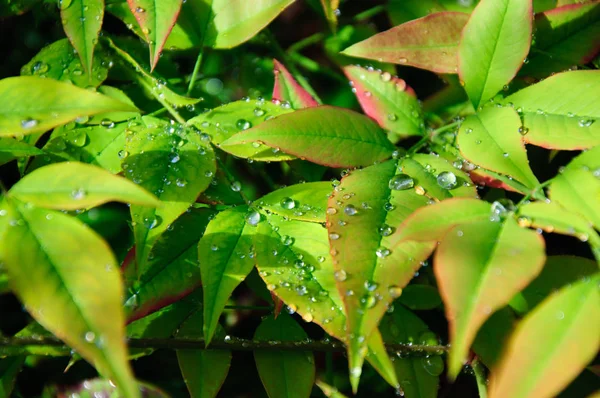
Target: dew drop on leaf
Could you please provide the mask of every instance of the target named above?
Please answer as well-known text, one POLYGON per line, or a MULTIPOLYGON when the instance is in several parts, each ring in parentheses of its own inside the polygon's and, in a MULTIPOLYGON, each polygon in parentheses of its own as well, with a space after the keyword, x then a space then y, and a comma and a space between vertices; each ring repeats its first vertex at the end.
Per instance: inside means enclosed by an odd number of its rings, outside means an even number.
POLYGON ((433 376, 437 377, 443 372, 444 368, 444 364, 442 359, 438 356, 430 356, 421 358, 421 363, 426 372, 433 376))
POLYGON ((389 180, 389 188, 393 190, 404 190, 412 188, 414 185, 414 181, 409 175, 400 173, 394 176, 389 180))
POLYGON ((21 127, 25 129, 30 129, 35 127, 38 125, 38 121, 34 119, 30 118, 25 119, 21 120, 21 127))
POLYGON ((388 249, 384 247, 381 247, 377 249, 376 252, 377 257, 382 258, 384 258, 390 255, 391 253, 392 252, 388 249))
POLYGON ((402 288, 398 287, 400 286, 393 285, 388 287, 388 291, 391 297, 395 299, 396 298, 400 297, 402 293, 402 288))
POLYGON ((444 189, 450 190, 456 187, 457 185, 457 179, 454 173, 446 171, 440 173, 437 177, 437 181, 438 185, 444 189))
POLYGON ((125 159, 129 154, 126 150, 120 150, 118 153, 118 157, 121 159, 125 159))
POLYGON ((330 232, 329 237, 332 240, 336 240, 340 238, 340 235, 336 233, 331 233, 330 232))
POLYGON ((240 192, 242 187, 240 182, 239 181, 235 181, 231 183, 231 190, 235 192, 240 192))
POLYGON ((367 280, 364 284, 366 290, 370 292, 371 292, 375 291, 378 287, 379 286, 377 282, 367 280))
POLYGON ((260 223, 261 219, 261 214, 256 210, 252 210, 246 215, 246 219, 245 217, 247 223, 252 226, 256 226, 260 223))
POLYGON ((237 128, 241 130, 246 130, 252 127, 252 125, 248 120, 244 119, 238 119, 236 123, 237 128))
POLYGON ((594 120, 593 119, 583 118, 585 119, 580 119, 578 123, 580 127, 590 127, 594 122, 594 120))
POLYGON ((346 278, 348 277, 346 272, 343 270, 337 270, 336 272, 335 270, 334 276, 335 280, 339 282, 343 282, 348 279, 346 278))
POLYGON ((523 136, 525 136, 529 131, 530 130, 526 127, 525 126, 521 126, 520 128, 519 126, 518 132, 523 136))
POLYGON ((71 197, 76 200, 80 200, 86 197, 87 193, 84 189, 80 188, 79 189, 73 190, 71 193, 71 197))
POLYGON ((358 211, 352 204, 345 206, 344 211, 345 214, 351 216, 357 215, 358 211))
POLYGON ((395 229, 392 227, 386 224, 383 224, 383 225, 379 227, 378 231, 381 236, 389 236, 394 233, 395 229))
POLYGON ((283 209, 290 210, 294 209, 296 206, 296 202, 292 198, 286 197, 280 201, 280 205, 283 209))
POLYGON ((286 235, 285 235, 281 237, 281 243, 285 246, 289 246, 293 245, 294 241, 294 238, 290 236, 286 235))

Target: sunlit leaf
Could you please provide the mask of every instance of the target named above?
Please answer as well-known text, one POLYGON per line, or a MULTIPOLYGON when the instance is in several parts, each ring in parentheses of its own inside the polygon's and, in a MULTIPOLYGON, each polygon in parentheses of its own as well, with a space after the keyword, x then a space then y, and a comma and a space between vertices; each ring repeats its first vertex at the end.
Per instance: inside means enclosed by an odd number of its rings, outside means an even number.
MULTIPOLYGON (((254 355, 258 372, 262 382, 269 396, 274 397, 304 398, 309 396, 313 386, 315 377, 315 366, 312 352, 290 351, 270 351, 255 351, 254 355)), ((298 341, 308 338, 303 330, 289 315, 282 313, 276 320, 271 316, 263 320, 255 332, 254 339, 261 341, 298 341)))
POLYGON ((154 69, 160 57, 164 45, 179 15, 182 4, 182 0, 128 0, 128 4, 130 9, 140 26, 150 50, 150 60, 151 70, 154 69))
POLYGON ((98 167, 78 162, 61 162, 40 168, 27 175, 11 188, 10 194, 22 201, 46 208, 71 210, 92 207, 111 201, 118 201, 136 204, 142 206, 161 206, 160 202, 151 194, 125 178, 114 175, 98 167))
POLYGON ((337 28, 337 24, 338 22, 337 17, 337 13, 339 9, 340 0, 320 0, 326 18, 332 31, 335 32, 337 28))
POLYGON ((596 1, 571 6, 556 8, 535 15, 535 39, 527 62, 520 71, 521 75, 543 78, 555 72, 568 69, 574 65, 582 65, 592 60, 600 49, 600 5, 596 1))
POLYGON ((127 351, 124 340, 124 317, 122 307, 122 284, 115 258, 107 244, 96 234, 77 220, 62 213, 26 205, 12 198, 4 198, 1 224, 8 224, 3 234, 0 225, 0 256, 9 275, 13 291, 37 321, 76 350, 84 358, 92 363, 99 371, 116 382, 125 397, 137 397, 136 385, 126 359, 127 351))
POLYGON ((104 0, 73 0, 69 1, 63 1, 60 8, 63 27, 68 38, 79 55, 84 69, 88 75, 88 80, 91 80, 92 69, 93 63, 94 49, 98 41, 99 33, 102 25, 104 13, 104 0))
POLYGON ((378 122, 381 127, 392 132, 391 141, 396 141, 407 136, 422 135, 424 131, 423 117, 421 107, 412 88, 406 85, 405 81, 397 77, 393 77, 390 73, 366 69, 358 66, 347 66, 343 70, 352 83, 353 89, 365 113, 378 122))
POLYGON ((481 0, 471 15, 468 22, 464 28, 458 52, 458 72, 461 79, 464 83, 464 87, 475 109, 479 108, 487 101, 495 96, 516 75, 529 51, 531 42, 533 10, 531 0, 481 0))
POLYGON ((501 362, 492 372, 490 383, 490 398, 525 396, 548 397, 556 396, 596 355, 600 346, 600 336, 597 332, 600 328, 600 292, 598 288, 599 279, 597 275, 565 287, 541 303, 527 316, 522 320, 511 337, 501 362))
POLYGON ((302 109, 289 114, 282 115, 258 126, 234 135, 221 144, 222 149, 235 145, 260 142, 268 146, 316 163, 333 167, 352 167, 369 165, 391 156, 394 148, 378 125, 367 117, 345 109, 328 106, 302 109), (336 151, 331 151, 330 147, 335 147, 336 151))
POLYGON ((274 191, 264 196, 255 202, 256 205, 270 212, 290 219, 323 223, 326 221, 326 212, 327 200, 333 189, 331 183, 327 182, 314 182, 310 183, 297 184, 274 191))
MULTIPOLYGON (((86 123, 88 125, 103 125, 104 127, 111 128, 115 126, 110 123, 119 122, 128 120, 140 115, 140 112, 110 112, 106 113, 98 114, 89 118, 86 123)), ((111 86, 103 85, 98 87, 97 91, 110 97, 125 103, 135 106, 132 100, 121 90, 111 86)))
MULTIPOLYGON (((205 398, 214 398, 219 391, 228 373, 231 361, 231 352, 223 350, 178 350, 177 353, 178 362, 189 392, 192 397, 205 398)), ((186 337, 197 338, 203 335, 203 316, 202 311, 197 311, 182 325, 177 334, 178 337, 186 337)))
POLYGON ((432 71, 438 73, 456 73, 458 68, 457 59, 457 52, 462 30, 469 18, 468 14, 457 12, 438 12, 413 21, 407 22, 356 44, 344 50, 343 54, 355 57, 372 59, 402 65, 408 65, 432 71))
POLYGON ((0 136, 11 136, 44 132, 54 127, 64 124, 77 118, 105 112, 118 111, 138 111, 135 107, 109 97, 65 83, 33 76, 24 76, 20 77, 12 77, 0 80, 0 136))
POLYGON ((275 80, 272 98, 279 101, 288 101, 294 109, 298 109, 316 106, 320 104, 296 81, 291 73, 286 69, 284 65, 275 59, 273 59, 275 80))
POLYGON ((0 138, 0 165, 7 163, 17 158, 22 157, 35 156, 44 154, 45 152, 27 143, 22 141, 18 141, 12 138, 0 138))
POLYGON ((520 228, 514 219, 509 217, 502 221, 480 221, 456 226, 450 230, 441 242, 435 255, 434 270, 446 311, 446 316, 450 323, 450 336, 451 346, 448 363, 448 373, 451 378, 455 378, 459 371, 479 328, 493 312, 507 304, 513 296, 531 281, 541 270, 545 260, 544 245, 543 239, 533 231, 520 228))
POLYGON ((522 117, 526 135, 524 137, 526 142, 547 148, 571 150, 589 148, 600 144, 600 123, 595 119, 600 118, 600 97, 594 94, 600 90, 600 71, 575 71, 556 74, 536 84, 523 89, 509 96, 504 100, 504 104, 512 104, 522 117))
POLYGON ((331 398, 347 398, 347 396, 338 391, 336 388, 328 384, 321 380, 316 380, 316 384, 321 390, 326 397, 331 398))
POLYGON ((585 152, 584 152, 570 162, 553 180, 549 187, 549 197, 559 203, 570 211, 578 213, 591 222, 596 228, 600 228, 600 185, 600 146, 597 146, 585 152))
POLYGON ((461 124, 457 139, 462 155, 469 161, 486 169, 512 177, 530 188, 536 187, 539 183, 529 166, 523 138, 519 132, 522 124, 518 115, 512 108, 502 108, 490 107, 469 117, 461 124))
POLYGON ((252 235, 256 229, 256 225, 262 216, 257 212, 245 206, 239 206, 219 213, 208 225, 204 235, 198 245, 198 257, 204 295, 204 335, 208 346, 218 325, 219 318, 227 302, 233 291, 245 278, 252 269, 255 262, 255 248, 252 235))

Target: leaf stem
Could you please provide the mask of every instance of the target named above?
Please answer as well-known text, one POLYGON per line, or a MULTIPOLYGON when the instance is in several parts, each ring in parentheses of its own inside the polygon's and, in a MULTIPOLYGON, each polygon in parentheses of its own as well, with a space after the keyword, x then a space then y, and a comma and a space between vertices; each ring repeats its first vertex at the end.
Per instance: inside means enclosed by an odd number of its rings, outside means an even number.
POLYGON ((298 53, 305 48, 320 42, 325 38, 325 34, 321 32, 316 33, 307 37, 291 45, 287 48, 287 53, 298 53))
POLYGON ((188 87, 187 92, 187 96, 189 97, 190 96, 192 91, 202 64, 203 54, 203 48, 200 48, 200 50, 197 58, 195 64, 190 81, 188 87))
POLYGON ((377 5, 360 13, 355 15, 352 19, 356 22, 361 22, 367 20, 376 15, 387 10, 385 5, 377 5))
POLYGON ((517 208, 521 206, 528 200, 532 198, 532 197, 539 200, 545 200, 546 198, 543 194, 543 188, 550 184, 553 180, 554 179, 550 179, 540 184, 530 191, 518 202, 516 206, 517 208), (539 194, 541 190, 541 196, 540 198, 539 194))
POLYGON ((474 359, 471 363, 471 367, 474 373, 477 385, 480 398, 487 398, 487 380, 484 367, 478 359, 474 359))

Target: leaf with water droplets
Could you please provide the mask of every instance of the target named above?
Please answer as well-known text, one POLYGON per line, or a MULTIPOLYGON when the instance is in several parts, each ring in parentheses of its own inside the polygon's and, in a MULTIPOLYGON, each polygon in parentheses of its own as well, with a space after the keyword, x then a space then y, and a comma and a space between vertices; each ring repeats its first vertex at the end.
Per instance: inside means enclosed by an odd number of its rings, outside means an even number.
POLYGON ((351 82, 354 91, 365 113, 378 122, 381 127, 392 132, 390 138, 393 143, 402 138, 415 135, 419 136, 424 134, 424 124, 421 106, 412 88, 406 85, 405 81, 386 72, 381 72, 367 69, 357 66, 345 66, 344 72, 351 82))
MULTIPOLYGON (((387 184, 401 168, 397 166, 397 161, 388 161, 383 163, 355 171, 343 178, 339 187, 329 201, 329 207, 337 211, 327 212, 327 223, 334 266, 337 274, 336 280, 338 288, 342 293, 347 316, 347 326, 349 361, 350 369, 361 369, 367 340, 390 304, 398 296, 397 289, 402 288, 412 279, 414 273, 433 250, 435 242, 399 242, 397 233, 381 233, 380 229, 383 224, 396 228, 413 211, 427 204, 429 198, 418 194, 415 189, 395 190, 387 184), (339 239, 331 239, 334 233, 339 235, 339 239)), ((359 379, 353 373, 350 378, 355 387, 359 379)))
POLYGON ((510 176, 514 178, 529 188, 535 188, 539 183, 529 166, 526 149, 519 131, 521 121, 517 113, 512 108, 504 108, 490 107, 474 115, 470 116, 461 124, 457 138, 457 142, 464 158, 475 164, 492 171, 510 176))
POLYGON ((496 310, 505 305, 540 272, 545 261, 544 242, 541 236, 532 231, 519 227, 513 218, 509 217, 502 221, 479 221, 458 225, 451 229, 441 241, 434 258, 434 270, 439 288, 446 310, 446 316, 449 321, 451 347, 448 362, 448 373, 450 378, 454 379, 460 370, 478 330, 488 317, 496 310))
POLYGON ((555 396, 571 382, 597 354, 600 344, 600 305, 600 291, 597 286, 600 281, 597 273, 592 277, 564 287, 557 293, 550 296, 540 304, 520 322, 510 339, 501 362, 492 372, 490 382, 490 398, 526 396, 545 397, 555 396))
MULTIPOLYGON (((262 382, 269 396, 276 397, 301 398, 310 396, 315 378, 315 366, 313 353, 309 351, 255 351, 254 356, 258 372, 262 382)), ((264 319, 258 327, 254 335, 254 339, 260 341, 284 341, 289 342, 306 340, 308 336, 300 326, 288 315, 283 313, 275 319, 272 315, 264 319)))
POLYGON ((457 52, 462 30, 469 18, 468 14, 457 12, 438 12, 419 19, 402 24, 386 31, 379 33, 344 50, 343 54, 355 57, 364 58, 404 65, 408 65, 432 71, 438 73, 457 73, 457 52))
POLYGON ((596 55, 600 47, 600 5, 596 1, 580 4, 575 4, 565 7, 558 7, 535 15, 535 41, 532 45, 532 50, 519 73, 523 76, 531 76, 537 78, 543 78, 555 72, 566 70, 575 65, 583 65, 591 61, 596 55))
POLYGON ((12 138, 0 138, 0 165, 2 165, 20 157, 24 157, 41 155, 45 153, 44 151, 39 149, 34 146, 22 141, 18 141, 12 138))
POLYGON ((114 175, 99 167, 77 162, 61 162, 42 167, 25 176, 11 188, 10 195, 21 200, 44 208, 72 210, 92 207, 112 201, 119 201, 144 206, 151 206, 156 207, 161 205, 160 201, 153 195, 130 181, 119 176, 114 175))
POLYGON ((348 398, 347 396, 338 391, 338 389, 330 385, 319 379, 317 379, 315 383, 320 389, 326 397, 331 398, 348 398))
MULTIPOLYGON (((423 357, 405 358, 395 358, 393 363, 403 392, 406 397, 417 397, 426 398, 437 397, 439 381, 439 377, 444 369, 444 361, 440 355, 428 355, 423 357)), ((437 336, 433 334, 422 320, 410 311, 399 304, 391 314, 386 314, 381 321, 380 328, 383 338, 387 343, 416 344, 422 345, 437 344, 437 336)))
POLYGON ((278 101, 288 101, 294 109, 298 109, 318 106, 319 104, 315 98, 308 92, 296 81, 291 73, 286 69, 284 65, 275 59, 273 59, 275 80, 272 98, 278 101))
POLYGON ((475 109, 477 109, 494 96, 507 84, 512 80, 522 65, 529 51, 533 26, 532 22, 533 12, 531 0, 481 0, 471 15, 468 22, 463 30, 458 52, 458 72, 461 79, 464 83, 464 87, 475 109))
POLYGON ((335 33, 337 29, 338 20, 337 19, 339 12, 339 8, 340 0, 320 0, 323 11, 326 19, 333 33, 335 33))
POLYGON ((571 211, 579 214, 591 222, 598 230, 600 226, 600 188, 600 146, 597 146, 584 152, 571 161, 564 169, 563 172, 555 176, 549 187, 549 197, 571 211))
POLYGON ((137 387, 127 361, 122 303, 122 282, 113 253, 104 240, 92 230, 76 219, 59 212, 37 208, 6 196, 2 205, 6 213, 0 220, 0 256, 8 273, 12 289, 34 319, 78 352, 84 358, 94 365, 101 374, 115 381, 125 397, 137 397, 137 387))
POLYGON ((239 206, 221 212, 211 221, 198 245, 198 257, 203 288, 204 300, 204 335, 208 346, 216 330, 220 316, 229 298, 234 290, 246 277, 254 267, 257 247, 253 241, 253 235, 263 222, 256 226, 250 225, 246 219, 250 209, 246 206, 239 206))
POLYGON ((122 163, 125 176, 161 199, 162 205, 158 209, 131 206, 131 210, 136 247, 136 261, 138 274, 144 270, 148 254, 156 238, 176 219, 193 204, 201 193, 209 186, 216 169, 215 156, 211 146, 200 139, 197 133, 181 125, 171 125, 159 120, 144 118, 145 126, 151 126, 140 131, 129 140, 125 149, 129 154, 122 163))
POLYGON ((221 144, 221 148, 225 150, 229 147, 244 144, 259 142, 271 147, 318 164, 334 167, 349 167, 366 166, 385 159, 391 155, 395 148, 389 141, 379 126, 367 117, 346 109, 329 106, 321 106, 296 111, 292 113, 279 116, 260 125, 232 136, 221 144), (336 151, 330 151, 334 146, 336 151))
MULTIPOLYGON (((182 375, 191 396, 201 398, 212 398, 216 396, 220 389, 228 374, 232 357, 231 351, 221 350, 176 350, 177 358, 182 375)), ((177 337, 182 338, 188 337, 197 339, 203 335, 203 315, 201 309, 189 317, 182 325, 177 333, 177 337)), ((223 335, 223 329, 219 327, 217 333, 223 335)))
POLYGON ((164 45, 175 24, 182 6, 182 0, 127 0, 130 10, 136 19, 149 46, 151 71, 154 69, 160 57, 164 45))
POLYGON ((533 85, 520 90, 504 99, 503 104, 511 104, 521 115, 523 119, 523 125, 528 129, 524 138, 526 142, 546 148, 569 150, 590 148, 594 146, 600 145, 600 117, 600 96, 596 95, 600 88, 600 71, 592 70, 559 73, 533 85))
MULTIPOLYGON (((119 396, 119 391, 112 380, 97 378, 96 379, 86 380, 81 383, 82 384, 67 387, 58 389, 57 387, 51 387, 47 390, 49 395, 56 396, 64 395, 70 397, 82 396, 103 397, 119 396)), ((147 383, 140 382, 136 382, 137 391, 138 395, 147 398, 168 398, 168 396, 165 392, 154 386, 147 383)))
POLYGON ((94 51, 99 35, 102 24, 104 13, 104 0, 72 0, 69 7, 61 7, 61 16, 63 27, 68 38, 79 55, 81 62, 88 75, 88 80, 91 80, 94 51))
MULTIPOLYGON (((89 118, 85 124, 90 125, 101 125, 110 129, 118 122, 129 120, 142 115, 138 112, 109 112, 107 113, 98 114, 89 118)), ((121 90, 112 86, 102 85, 98 87, 97 91, 107 96, 128 104, 135 106, 134 102, 121 90)))
POLYGON ((125 111, 138 112, 137 108, 107 96, 54 80, 31 76, 24 76, 20 77, 12 77, 0 80, 0 136, 11 136, 44 132, 80 117, 114 111, 125 111))
POLYGON ((326 216, 327 200, 333 189, 330 182, 312 182, 292 185, 272 192, 255 201, 253 204, 273 213, 290 219, 322 223, 326 221, 326 216))

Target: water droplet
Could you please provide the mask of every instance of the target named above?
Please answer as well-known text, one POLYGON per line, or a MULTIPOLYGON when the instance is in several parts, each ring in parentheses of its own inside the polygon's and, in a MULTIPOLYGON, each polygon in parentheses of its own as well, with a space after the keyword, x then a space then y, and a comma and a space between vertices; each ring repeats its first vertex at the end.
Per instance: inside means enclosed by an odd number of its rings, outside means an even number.
POLYGON ((397 115, 392 113, 391 113, 387 115, 387 119, 390 121, 396 121, 397 119, 397 115))
POLYGON ((295 290, 298 295, 302 296, 306 295, 308 291, 307 290, 306 286, 302 285, 299 285, 295 287, 295 290))
POLYGON ((384 258, 390 255, 391 253, 392 252, 388 249, 384 247, 381 247, 377 249, 376 252, 377 257, 382 258, 384 258))
POLYGON ((115 123, 111 120, 106 118, 104 119, 102 119, 100 124, 104 127, 110 129, 115 127, 115 123))
POLYGON ((129 154, 126 150, 120 150, 118 153, 118 157, 121 159, 125 159, 129 154))
POLYGON ((580 119, 578 123, 580 127, 590 127, 594 122, 594 120, 593 119, 585 118, 584 119, 580 119))
POLYGON ((391 297, 395 299, 396 298, 400 297, 402 293, 402 288, 398 287, 400 286, 393 285, 388 287, 388 291, 391 297))
POLYGON ((456 187, 457 185, 457 178, 454 173, 446 171, 440 173, 437 177, 437 181, 438 185, 444 189, 450 190, 456 187))
POLYGON ((169 159, 170 163, 174 164, 180 161, 180 156, 176 153, 173 153, 169 154, 169 159))
POLYGON ((345 214, 351 216, 357 215, 358 211, 352 204, 345 206, 344 211, 345 214))
POLYGON ((521 126, 520 128, 519 126, 518 132, 523 136, 525 136, 529 131, 530 130, 526 127, 525 126, 521 126))
POLYGON ((84 337, 87 342, 91 343, 95 341, 96 336, 94 332, 88 331, 90 332, 85 333, 85 335, 84 337))
POLYGON ((335 270, 334 276, 335 280, 339 282, 345 282, 343 281, 347 280, 347 273, 343 270, 337 270, 336 272, 335 270))
POLYGON ((426 191, 424 187, 420 186, 416 186, 415 189, 415 193, 422 196, 423 195, 427 192, 426 191))
POLYGON ((393 190, 404 190, 412 188, 414 185, 414 181, 409 175, 400 173, 394 176, 389 180, 389 188, 393 190))
POLYGON ((86 197, 87 193, 83 188, 78 188, 80 189, 73 190, 71 193, 71 197, 76 200, 80 200, 86 197))
POLYGON ((499 221, 505 219, 509 212, 514 212, 515 208, 514 204, 511 200, 507 199, 500 199, 497 201, 493 201, 491 208, 491 213, 490 221, 499 221))
POLYGON ((287 197, 284 197, 280 202, 280 206, 284 209, 291 210, 295 208, 296 206, 296 201, 291 198, 287 197))
POLYGON ((293 237, 287 235, 283 235, 281 238, 281 243, 285 246, 292 246, 295 240, 293 237))
POLYGON ((336 233, 330 233, 329 236, 330 239, 333 240, 338 240, 340 237, 340 235, 336 233))
POLYGON ((390 212, 388 211, 393 211, 396 207, 392 204, 388 202, 386 203, 385 203, 383 207, 384 207, 384 210, 390 212))
POLYGON ((238 119, 236 123, 237 128, 241 130, 246 130, 252 127, 252 123, 245 119, 238 119))
POLYGON ((252 210, 246 215, 246 219, 245 217, 247 223, 252 226, 256 226, 260 223, 261 219, 261 214, 256 210, 252 210))
POLYGON ((407 58, 399 58, 398 61, 398 63, 402 64, 406 64, 408 62, 407 58))
POLYGON ((134 10, 138 13, 144 13, 146 10, 145 9, 141 7, 138 7, 134 10))
POLYGON ((87 136, 86 132, 82 129, 78 130, 76 130, 69 140, 69 143, 77 147, 81 147, 85 146, 87 140, 87 136))
POLYGON ((65 10, 66 9, 71 5, 72 1, 73 0, 59 0, 59 7, 61 10, 65 10))
POLYGON ((259 108, 255 108, 253 112, 255 116, 260 117, 264 115, 265 113, 265 111, 263 109, 259 108))
POLYGON ((520 216, 517 220, 518 225, 522 227, 529 227, 532 225, 532 221, 531 218, 524 216, 520 216))
POLYGON ((21 127, 24 129, 29 129, 33 128, 37 126, 39 122, 36 119, 28 118, 26 119, 21 120, 21 127))
POLYGON ((380 75, 380 79, 385 82, 386 82, 390 81, 392 76, 391 75, 389 72, 384 72, 380 75))
POLYGON ((389 236, 394 233, 395 229, 395 228, 390 226, 386 224, 384 224, 378 228, 378 231, 381 236, 389 236))
POLYGON ((444 368, 444 363, 440 356, 434 355, 435 356, 423 357, 421 359, 421 363, 426 372, 433 376, 437 377, 443 372, 444 368))
POLYGON ((43 74, 47 72, 50 68, 48 64, 40 61, 36 62, 32 65, 31 73, 35 74, 43 74))
POLYGON ((176 185, 181 188, 186 186, 187 185, 187 181, 184 179, 177 179, 176 181, 176 185))
POLYGON ((379 286, 377 282, 367 280, 367 281, 364 282, 364 286, 367 291, 371 292, 375 291, 378 287, 379 286))
POLYGON ((240 192, 241 190, 242 185, 241 184, 239 181, 236 181, 232 182, 230 187, 232 191, 236 192, 240 192))
POLYGON ((367 295, 361 298, 361 302, 364 308, 369 309, 370 309, 376 306, 377 302, 377 300, 375 296, 371 295, 367 295))

